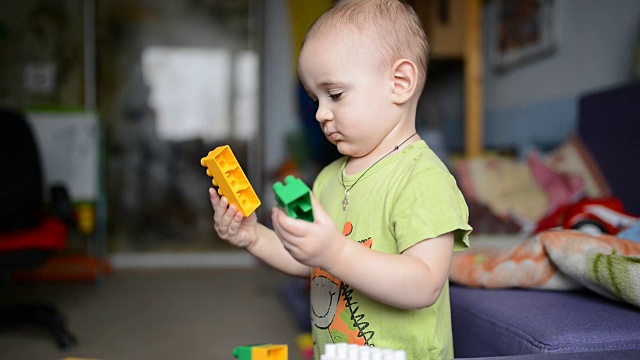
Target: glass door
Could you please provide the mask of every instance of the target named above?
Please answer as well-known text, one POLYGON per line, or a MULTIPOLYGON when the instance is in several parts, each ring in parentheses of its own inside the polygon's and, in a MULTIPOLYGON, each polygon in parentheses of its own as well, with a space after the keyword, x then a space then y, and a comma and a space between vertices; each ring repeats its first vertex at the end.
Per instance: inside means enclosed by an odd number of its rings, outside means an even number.
POLYGON ((183 1, 161 0, 103 0, 97 2, 97 60, 98 106, 104 119, 106 144, 109 249, 111 253, 164 252, 170 253, 224 251, 233 249, 217 239, 212 227, 212 212, 207 193, 211 180, 199 160, 217 146, 229 145, 256 189, 261 182, 260 96, 259 92, 260 62, 256 33, 260 21, 254 0, 197 0, 183 1))

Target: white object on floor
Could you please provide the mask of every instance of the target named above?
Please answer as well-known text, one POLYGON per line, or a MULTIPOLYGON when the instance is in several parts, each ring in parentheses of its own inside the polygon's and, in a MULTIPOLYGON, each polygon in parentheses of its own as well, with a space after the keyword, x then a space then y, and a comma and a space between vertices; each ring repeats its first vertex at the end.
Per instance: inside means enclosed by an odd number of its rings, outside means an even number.
POLYGON ((371 346, 364 346, 352 344, 340 343, 335 344, 325 344, 324 354, 321 355, 321 360, 406 360, 406 354, 404 350, 395 350, 382 348, 371 346))

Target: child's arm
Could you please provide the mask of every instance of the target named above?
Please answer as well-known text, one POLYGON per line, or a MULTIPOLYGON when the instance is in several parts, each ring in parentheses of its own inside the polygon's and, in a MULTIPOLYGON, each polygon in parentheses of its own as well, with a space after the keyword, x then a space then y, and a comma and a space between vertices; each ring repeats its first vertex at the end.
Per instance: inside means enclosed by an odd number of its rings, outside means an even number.
POLYGON ((325 269, 355 288, 373 298, 384 303, 401 308, 412 309, 422 308, 430 306, 438 299, 447 279, 453 252, 454 239, 452 233, 448 233, 441 236, 423 241, 411 247, 401 254, 387 254, 374 251, 355 242, 349 240, 344 246, 342 252, 331 269, 325 269))
POLYGON ((229 204, 227 198, 219 196, 215 188, 209 188, 209 194, 214 213, 214 228, 219 237, 224 241, 232 245, 245 249, 254 256, 276 269, 284 273, 295 276, 310 277, 310 268, 296 261, 286 250, 274 231, 257 222, 257 216, 254 212, 245 218, 235 206, 229 204))
POLYGON ((359 291, 376 300, 399 308, 412 309, 428 307, 437 300, 447 280, 453 252, 454 240, 452 232, 432 239, 427 239, 413 246, 401 254, 388 254, 375 251, 363 246, 341 234, 336 228, 334 223, 312 195, 315 220, 313 223, 289 218, 283 211, 277 210, 273 214, 274 227, 280 238, 293 257, 303 264, 320 267, 332 274, 359 291))

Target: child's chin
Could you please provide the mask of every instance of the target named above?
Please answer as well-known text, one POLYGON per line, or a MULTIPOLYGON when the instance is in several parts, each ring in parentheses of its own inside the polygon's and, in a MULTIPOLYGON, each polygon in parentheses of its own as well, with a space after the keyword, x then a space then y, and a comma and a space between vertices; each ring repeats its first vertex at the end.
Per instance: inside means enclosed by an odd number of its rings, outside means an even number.
POLYGON ((343 155, 349 155, 348 151, 345 147, 343 142, 339 141, 335 141, 337 142, 332 142, 336 147, 339 153, 343 155))

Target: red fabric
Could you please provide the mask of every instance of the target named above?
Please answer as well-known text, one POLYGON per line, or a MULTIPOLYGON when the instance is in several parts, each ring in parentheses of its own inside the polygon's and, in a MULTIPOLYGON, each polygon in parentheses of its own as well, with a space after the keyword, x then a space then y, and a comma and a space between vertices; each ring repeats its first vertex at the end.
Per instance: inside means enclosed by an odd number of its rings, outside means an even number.
POLYGON ((572 204, 584 196, 585 190, 585 186, 583 178, 577 175, 562 173, 555 170, 541 160, 536 152, 531 152, 528 156, 527 160, 533 174, 537 182, 544 188, 549 200, 549 204, 547 210, 547 214, 566 205, 572 204))
POLYGON ((0 234, 0 251, 3 252, 21 250, 37 249, 52 250, 61 250, 66 248, 67 240, 67 229, 63 222, 56 218, 47 216, 39 226, 32 229, 23 230, 14 232, 0 234))

